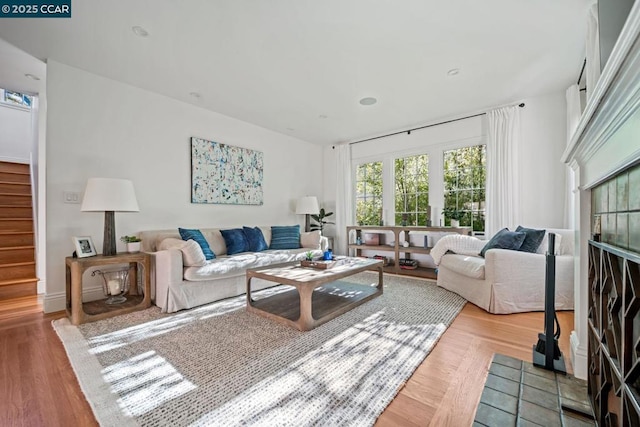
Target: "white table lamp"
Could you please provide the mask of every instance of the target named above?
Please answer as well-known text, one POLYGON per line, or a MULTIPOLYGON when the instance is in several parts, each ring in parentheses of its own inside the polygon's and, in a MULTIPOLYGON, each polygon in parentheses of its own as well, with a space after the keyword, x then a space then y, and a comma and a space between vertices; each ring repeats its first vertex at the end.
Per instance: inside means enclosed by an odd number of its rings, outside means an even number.
POLYGON ((130 180, 105 178, 90 178, 87 183, 81 207, 81 211, 86 212, 105 212, 103 248, 103 256, 111 256, 116 255, 115 220, 114 214, 116 211, 123 212, 138 212, 139 209, 134 189, 133 184, 130 180))
POLYGON ((310 231, 310 214, 318 214, 320 210, 316 196, 305 196, 297 200, 296 207, 296 214, 303 214, 306 216, 305 227, 306 232, 310 231))

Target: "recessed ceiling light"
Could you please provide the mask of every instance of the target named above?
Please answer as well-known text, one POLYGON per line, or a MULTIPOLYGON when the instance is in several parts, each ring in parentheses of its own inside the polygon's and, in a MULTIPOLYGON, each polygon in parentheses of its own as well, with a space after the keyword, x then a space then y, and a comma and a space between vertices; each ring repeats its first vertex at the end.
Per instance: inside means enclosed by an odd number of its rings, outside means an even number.
POLYGON ((149 32, 147 30, 140 26, 134 26, 133 25, 132 30, 137 36, 143 37, 147 37, 149 34, 149 32))
POLYGON ((363 98, 358 102, 362 105, 367 105, 365 106, 372 105, 373 105, 377 103, 377 99, 372 97, 366 97, 364 98, 363 98))
POLYGON ((189 94, 192 98, 196 99, 200 99, 201 98, 201 94, 197 92, 190 92, 189 94))
POLYGON ((320 117, 318 118, 322 119, 326 119, 328 116, 324 114, 322 114, 318 116, 320 117))
POLYGON ((450 69, 447 73, 448 76, 454 76, 458 74, 459 74, 460 70, 459 68, 453 68, 455 69, 450 69))
POLYGON ((41 79, 37 76, 29 73, 27 73, 23 75, 25 75, 25 77, 26 77, 33 80, 38 81, 41 79))

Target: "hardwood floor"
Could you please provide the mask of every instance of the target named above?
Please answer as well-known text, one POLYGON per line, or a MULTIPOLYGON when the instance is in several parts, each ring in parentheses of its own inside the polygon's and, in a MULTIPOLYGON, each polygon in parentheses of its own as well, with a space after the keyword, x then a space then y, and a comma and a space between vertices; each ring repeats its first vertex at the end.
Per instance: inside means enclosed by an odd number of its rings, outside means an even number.
MULTIPOLYGON (((432 352, 418 368, 377 422, 377 426, 468 426, 472 423, 491 359, 494 352, 531 361, 532 345, 537 342, 537 334, 543 330, 543 313, 527 313, 511 315, 491 315, 468 303, 440 340, 432 352)), ((80 389, 61 343, 51 325, 52 320, 63 317, 65 313, 43 314, 36 298, 31 297, 0 305, 0 397, 0 426, 97 426, 91 410, 80 389)), ((569 359, 569 335, 573 327, 573 312, 559 312, 558 317, 562 328, 561 351, 569 359)))
MULTIPOLYGON (((468 302, 462 311, 442 337, 432 352, 418 368, 393 401, 378 419, 377 426, 471 426, 493 354, 498 353, 532 362, 532 347, 537 341, 539 332, 542 332, 544 323, 542 312, 505 315, 492 315, 468 302)), ((570 360, 569 335, 573 327, 573 311, 557 313, 562 330, 560 346, 567 363, 567 369, 571 372, 570 360)))

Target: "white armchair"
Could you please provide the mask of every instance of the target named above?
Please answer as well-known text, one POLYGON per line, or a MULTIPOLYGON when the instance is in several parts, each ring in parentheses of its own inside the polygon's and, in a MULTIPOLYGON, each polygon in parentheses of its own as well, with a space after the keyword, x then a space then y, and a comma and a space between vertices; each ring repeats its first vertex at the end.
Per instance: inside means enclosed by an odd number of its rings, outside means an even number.
MULTIPOLYGON (((502 314, 544 310, 545 286, 545 271, 547 243, 545 237, 537 253, 522 252, 502 249, 492 249, 486 252, 485 257, 447 253, 441 257, 438 267, 437 284, 442 287, 458 294, 474 304, 491 313, 502 314)), ((556 233, 556 248, 555 309, 560 310, 573 310, 574 303, 574 230, 548 229, 547 232, 556 233)))

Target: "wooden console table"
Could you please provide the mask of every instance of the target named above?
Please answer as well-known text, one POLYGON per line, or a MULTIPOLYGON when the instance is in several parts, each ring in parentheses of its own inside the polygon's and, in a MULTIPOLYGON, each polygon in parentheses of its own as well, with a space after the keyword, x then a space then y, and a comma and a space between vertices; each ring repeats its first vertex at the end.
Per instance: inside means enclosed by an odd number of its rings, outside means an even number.
POLYGON ((348 245, 349 252, 354 251, 355 256, 361 256, 363 250, 382 252, 393 252, 394 263, 384 267, 384 271, 389 273, 400 274, 433 279, 437 278, 435 268, 419 267, 415 269, 402 269, 398 261, 401 258, 411 259, 411 254, 429 254, 431 249, 423 246, 415 246, 403 247, 402 242, 410 240, 409 236, 411 232, 423 234, 427 232, 445 232, 456 233, 466 235, 472 235, 472 227, 429 227, 407 226, 347 226, 347 238, 350 238, 351 231, 355 231, 356 235, 362 235, 365 233, 377 233, 382 234, 389 231, 393 233, 395 244, 391 246, 383 244, 375 245, 365 245, 363 237, 363 244, 358 245, 350 242, 348 245))
POLYGON ((83 258, 66 257, 66 310, 72 324, 77 325, 107 318, 144 309, 151 306, 150 263, 150 254, 142 253, 121 253, 114 256, 98 256, 83 258), (109 305, 105 304, 106 299, 82 303, 82 283, 83 273, 92 267, 101 267, 121 264, 129 264, 129 280, 131 285, 127 296, 127 301, 121 304, 109 305), (137 284, 138 266, 142 266, 143 272, 143 294, 139 295, 137 284))

